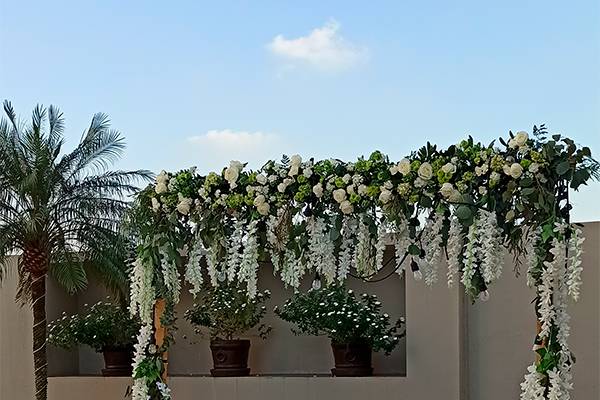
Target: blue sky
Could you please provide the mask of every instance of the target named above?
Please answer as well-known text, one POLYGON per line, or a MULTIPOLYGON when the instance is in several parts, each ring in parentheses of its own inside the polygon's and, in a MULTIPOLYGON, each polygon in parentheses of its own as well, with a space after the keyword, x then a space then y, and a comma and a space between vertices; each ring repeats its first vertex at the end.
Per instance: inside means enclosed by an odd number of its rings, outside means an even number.
MULTIPOLYGON (((218 169, 231 158, 246 160, 253 166, 284 153, 349 159, 379 149, 398 159, 429 140, 445 147, 470 134, 486 143, 510 130, 530 130, 533 124, 546 123, 553 132, 563 133, 586 145, 600 158, 600 4, 597 0, 566 2, 551 1, 455 2, 390 2, 304 1, 291 5, 273 1, 217 2, 175 1, 171 2, 91 1, 20 2, 0 0, 0 98, 10 99, 24 118, 36 103, 59 105, 67 117, 69 144, 75 144, 94 111, 108 112, 115 127, 123 132, 130 147, 119 167, 175 170, 197 164, 201 171, 218 169)), ((574 196, 576 220, 600 220, 600 212, 593 202, 600 196, 600 185, 596 184, 574 196)))

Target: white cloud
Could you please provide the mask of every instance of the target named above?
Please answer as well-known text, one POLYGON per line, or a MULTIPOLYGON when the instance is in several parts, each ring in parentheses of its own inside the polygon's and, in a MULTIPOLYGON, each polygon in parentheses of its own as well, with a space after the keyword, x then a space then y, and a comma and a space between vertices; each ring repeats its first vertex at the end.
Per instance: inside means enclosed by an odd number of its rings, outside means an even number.
POLYGON ((193 157, 201 172, 219 171, 228 164, 230 160, 237 160, 248 163, 250 168, 257 168, 270 159, 279 157, 288 150, 286 145, 278 135, 261 132, 236 131, 228 129, 222 130, 211 130, 202 135, 192 136, 187 139, 189 149, 185 152, 193 151, 193 157))
POLYGON ((268 49, 274 54, 292 63, 304 63, 323 70, 340 70, 349 68, 365 61, 367 57, 367 48, 357 46, 347 41, 339 33, 340 25, 336 20, 331 20, 322 27, 313 29, 308 35, 292 39, 287 39, 281 35, 277 35, 268 45, 268 49))

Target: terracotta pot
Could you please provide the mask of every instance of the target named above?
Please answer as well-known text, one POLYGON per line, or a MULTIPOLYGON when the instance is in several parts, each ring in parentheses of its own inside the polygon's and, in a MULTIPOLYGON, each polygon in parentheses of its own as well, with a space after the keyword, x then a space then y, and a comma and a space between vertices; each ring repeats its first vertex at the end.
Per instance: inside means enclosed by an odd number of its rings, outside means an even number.
POLYGON ((373 372, 372 363, 372 350, 370 345, 362 343, 337 344, 332 342, 331 344, 335 362, 335 368, 331 370, 334 376, 371 376, 373 372))
POLYGON ((211 376, 216 377, 248 376, 250 372, 250 368, 248 368, 248 361, 250 344, 250 340, 212 340, 210 346, 212 353, 214 367, 211 371, 211 376))
POLYGON ((132 376, 132 369, 133 347, 121 348, 105 347, 102 352, 104 357, 105 367, 102 371, 102 376, 132 376))

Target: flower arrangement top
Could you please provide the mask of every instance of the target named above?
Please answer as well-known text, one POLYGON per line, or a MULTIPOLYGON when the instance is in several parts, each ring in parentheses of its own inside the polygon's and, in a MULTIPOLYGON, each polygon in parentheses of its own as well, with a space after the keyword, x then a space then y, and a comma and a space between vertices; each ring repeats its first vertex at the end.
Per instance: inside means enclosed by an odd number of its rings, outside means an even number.
POLYGON ((271 327, 259 323, 267 310, 264 304, 270 297, 270 291, 258 292, 254 298, 249 298, 245 289, 234 283, 222 285, 217 287, 207 286, 206 290, 202 292, 194 306, 185 312, 185 318, 198 328, 196 333, 200 333, 199 327, 208 328, 212 340, 230 340, 237 339, 251 329, 258 326, 258 334, 264 338, 269 332, 271 327))
MULTIPOLYGON (((297 288, 305 274, 318 274, 326 286, 342 284, 349 275, 368 280, 382 273, 385 246, 394 245, 396 262, 385 275, 403 274, 408 265, 416 278, 430 285, 439 280, 441 257, 447 257, 448 270, 444 275, 449 286, 460 283, 472 300, 488 298, 491 285, 501 276, 505 252, 511 252, 526 266, 528 283, 536 289, 535 311, 542 328, 536 336, 536 348, 545 361, 537 361, 522 390, 527 394, 567 387, 560 382, 570 382, 570 368, 574 361, 566 343, 568 335, 566 299, 579 297, 582 235, 578 227, 570 223, 569 190, 577 190, 593 178, 600 179, 600 164, 592 158, 590 150, 561 135, 549 135, 544 125, 533 128, 532 136, 523 130, 485 145, 470 137, 443 150, 430 143, 397 162, 378 151, 352 162, 304 159, 297 155, 266 163, 257 171, 248 170, 243 162, 233 161, 221 171, 200 175, 194 168, 174 173, 164 172, 137 197, 134 222, 140 242, 132 276, 132 310, 142 316, 143 324, 150 330, 153 299, 166 298, 171 309, 180 296, 179 269, 186 254, 185 278, 190 282, 194 295, 201 292, 206 274, 212 287, 235 281, 242 282, 250 299, 257 295, 258 261, 270 259, 284 284, 297 288), (206 271, 201 270, 200 258, 206 258, 206 271), (558 376, 552 384, 550 376, 558 376)), ((145 334, 142 342, 151 340, 145 334)))
POLYGON ((48 324, 48 342, 60 348, 70 349, 80 344, 88 345, 96 351, 101 352, 105 350, 118 349, 126 350, 132 349, 138 332, 140 328, 140 324, 138 318, 132 318, 125 308, 107 301, 105 302, 100 301, 90 307, 86 305, 81 313, 68 316, 64 312, 62 317, 48 324))
POLYGON ((305 293, 301 292, 296 293, 293 298, 286 301, 282 308, 275 309, 276 314, 284 320, 295 324, 298 328, 293 332, 297 334, 326 335, 336 344, 368 344, 375 351, 384 351, 387 355, 395 348, 404 334, 404 318, 400 319, 391 324, 389 315, 381 312, 382 305, 375 295, 362 294, 358 299, 352 290, 348 290, 342 285, 333 285, 327 288, 319 289, 312 289, 305 293))

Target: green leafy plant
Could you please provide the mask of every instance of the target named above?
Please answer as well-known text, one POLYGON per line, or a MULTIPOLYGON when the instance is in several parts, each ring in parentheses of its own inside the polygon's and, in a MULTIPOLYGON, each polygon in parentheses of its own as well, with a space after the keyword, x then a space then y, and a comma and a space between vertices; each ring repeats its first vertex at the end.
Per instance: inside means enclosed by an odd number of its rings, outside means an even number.
POLYGON ((127 309, 119 305, 101 301, 89 307, 85 307, 82 313, 68 316, 64 312, 62 317, 48 324, 48 342, 58 347, 70 349, 80 344, 87 345, 99 352, 108 349, 131 349, 140 328, 139 321, 131 317, 127 309))
POLYGON ((396 347, 400 340, 405 334, 403 317, 391 325, 389 315, 381 312, 382 305, 375 295, 364 294, 357 298, 352 290, 348 290, 342 285, 335 285, 319 289, 312 289, 307 292, 298 292, 290 299, 285 302, 282 308, 275 308, 276 314, 284 320, 295 324, 298 328, 293 330, 294 334, 327 335, 335 344, 346 344, 367 343, 376 351, 383 351, 388 355, 396 347))
POLYGON ((264 339, 272 328, 260 323, 266 311, 265 303, 270 297, 270 291, 258 292, 254 298, 249 298, 244 286, 235 283, 221 283, 218 287, 207 286, 200 296, 198 302, 190 309, 186 311, 185 318, 198 328, 196 333, 200 333, 200 328, 204 327, 209 329, 211 339, 233 340, 238 338, 250 329, 258 326, 259 335, 264 339))

